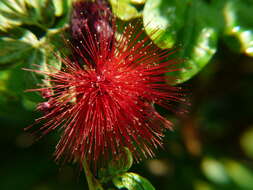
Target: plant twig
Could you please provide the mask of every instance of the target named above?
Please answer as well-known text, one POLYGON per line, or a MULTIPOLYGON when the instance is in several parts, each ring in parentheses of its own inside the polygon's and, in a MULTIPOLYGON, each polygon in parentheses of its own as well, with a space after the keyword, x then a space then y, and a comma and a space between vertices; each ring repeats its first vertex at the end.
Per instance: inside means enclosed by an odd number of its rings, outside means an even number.
POLYGON ((99 182, 93 175, 91 172, 86 160, 84 160, 83 163, 83 167, 86 177, 89 189, 90 190, 104 190, 102 186, 99 182))

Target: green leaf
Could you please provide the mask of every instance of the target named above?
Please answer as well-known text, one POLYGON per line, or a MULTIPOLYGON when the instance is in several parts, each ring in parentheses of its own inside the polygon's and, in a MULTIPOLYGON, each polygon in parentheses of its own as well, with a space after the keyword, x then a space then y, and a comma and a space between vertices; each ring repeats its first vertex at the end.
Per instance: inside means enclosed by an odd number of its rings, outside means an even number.
POLYGON ((9 30, 14 27, 18 25, 18 23, 12 21, 7 19, 1 15, 0 14, 0 36, 2 35, 1 33, 8 32, 8 30, 9 30))
POLYGON ((215 190, 216 188, 211 185, 212 184, 205 182, 207 181, 198 180, 194 182, 194 190, 215 190))
POLYGON ((45 56, 45 60, 43 64, 41 69, 48 72, 53 73, 58 71, 56 70, 61 70, 62 63, 61 62, 60 57, 64 57, 63 58, 69 55, 69 49, 64 42, 64 38, 63 36, 66 28, 64 27, 62 28, 52 29, 48 30, 47 34, 46 35, 41 41, 43 41, 43 51, 45 56))
POLYGON ((50 29, 48 30, 46 36, 40 41, 45 41, 45 44, 50 47, 48 48, 47 46, 45 49, 52 49, 56 51, 61 51, 65 56, 69 55, 69 49, 68 44, 67 46, 65 41, 64 43, 64 39, 66 39, 71 38, 65 34, 68 34, 67 29, 68 31, 68 27, 65 24, 65 26, 58 28, 50 29))
POLYGON ((253 175, 252 170, 247 167, 243 164, 239 162, 232 160, 227 160, 224 164, 228 173, 231 178, 237 185, 243 189, 247 190, 251 190, 253 186, 253 175))
POLYGON ((29 58, 21 61, 14 67, 9 70, 9 74, 8 79, 6 83, 6 89, 16 95, 16 96, 26 98, 32 101, 33 101, 37 102, 42 100, 39 93, 35 92, 25 92, 25 90, 30 89, 38 88, 38 84, 42 83, 43 76, 41 76, 33 72, 23 70, 23 68, 35 69, 39 68, 33 65, 42 65, 44 61, 44 56, 42 52, 38 49, 33 48, 30 54, 29 58))
POLYGON ((55 9, 55 16, 62 16, 64 15, 70 10, 71 0, 53 0, 53 2, 55 9))
MULTIPOLYGON (((176 83, 182 83, 190 79, 200 71, 210 60, 216 51, 217 47, 217 35, 216 30, 210 27, 206 27, 201 29, 196 29, 196 36, 193 36, 191 40, 194 46, 189 45, 190 49, 187 50, 189 51, 182 50, 180 53, 180 57, 187 59, 180 65, 180 70, 173 72, 175 73, 172 74, 177 76, 176 83)), ((170 75, 171 73, 167 74, 170 75)))
POLYGON ((62 69, 61 68, 62 64, 58 57, 60 57, 61 56, 59 52, 56 52, 54 53, 48 50, 45 50, 45 60, 43 64, 41 69, 44 71, 52 73, 53 73, 57 72, 62 69), (56 54, 58 55, 55 55, 56 54))
POLYGON ((35 22, 36 15, 36 11, 35 10, 31 5, 26 3, 26 1, 22 0, 15 0, 11 1, 7 0, 2 0, 0 3, 0 14, 5 17, 5 18, 16 22, 20 24, 24 23, 23 22, 27 24, 31 24, 31 23, 35 22))
POLYGON ((39 93, 34 92, 28 93, 25 92, 25 90, 33 88, 37 88, 37 83, 41 83, 41 79, 40 76, 36 75, 35 73, 24 71, 23 68, 33 68, 33 67, 32 63, 36 64, 40 64, 42 60, 42 56, 41 51, 33 49, 35 50, 31 52, 30 58, 25 61, 21 61, 13 67, 7 70, 4 70, 0 71, 0 86, 1 84, 0 92, 2 103, 7 102, 15 101, 20 102, 22 102, 24 106, 28 109, 32 110, 36 107, 35 106, 34 102, 38 102, 42 101, 42 99, 39 93))
POLYGON ((0 14, 11 22, 15 22, 20 25, 23 24, 31 25, 35 25, 43 29, 47 29, 47 28, 51 27, 54 22, 54 6, 52 0, 35 0, 37 1, 31 0, 2 0, 0 3, 0 14))
POLYGON ((228 159, 217 160, 209 158, 205 158, 202 163, 202 167, 203 171, 207 178, 217 184, 221 184, 226 185, 235 183, 234 184, 234 188, 236 189, 251 190, 253 186, 253 178, 252 169, 251 169, 244 164, 240 162, 234 160, 228 159))
POLYGON ((118 188, 121 189, 121 188, 125 188, 129 190, 155 190, 155 189, 150 182, 146 179, 142 177, 137 174, 133 173, 124 173, 124 174, 116 176, 113 180, 114 185, 118 188))
POLYGON ((0 38, 0 69, 4 69, 6 67, 14 64, 22 60, 28 60, 34 48, 38 43, 36 36, 34 36, 31 32, 27 31, 22 31, 23 35, 20 39, 16 39, 5 37, 7 38, 0 38))
POLYGON ((20 36, 23 32, 23 36, 18 39, 6 37, 4 38, 0 38, 0 69, 4 69, 11 66, 7 71, 0 71, 0 75, 5 76, 5 77, 1 79, 2 87, 2 92, 8 96, 14 96, 20 99, 27 99, 34 101, 41 101, 40 95, 37 93, 23 93, 27 89, 37 88, 37 84, 41 82, 42 77, 32 72, 28 72, 21 69, 23 68, 38 69, 37 67, 34 67, 34 65, 42 65, 45 60, 44 56, 44 52, 39 49, 40 42, 37 39, 32 33, 26 30, 20 30, 20 36))
POLYGON ((251 158, 253 158, 253 140, 252 142, 253 136, 253 127, 250 128, 244 132, 240 138, 240 144, 246 155, 250 157, 251 158))
POLYGON ((119 0, 121 1, 115 0, 109 0, 112 7, 112 9, 115 15, 122 20, 128 20, 142 16, 141 15, 141 14, 133 4, 131 4, 131 0, 119 0))
POLYGON ((222 162, 219 161, 211 158, 205 158, 202 162, 201 167, 204 173, 209 180, 215 182, 213 183, 222 184, 226 184, 230 183, 230 179, 222 162))
MULTIPOLYGON (((253 7, 253 3, 245 0, 246 1, 230 0, 226 0, 224 6, 224 10, 223 10, 225 18, 225 34, 231 36, 235 37, 240 43, 239 51, 244 53, 250 56, 253 56, 253 21, 252 23, 253 17, 252 13, 253 7)), ((227 43, 231 45, 231 46, 235 45, 230 43, 230 38, 228 38, 227 43)), ((236 48, 231 47, 234 49, 236 48)))
POLYGON ((4 67, 7 64, 13 64, 23 59, 28 56, 29 56, 30 52, 31 51, 33 47, 29 44, 21 41, 15 40, 0 40, 0 46, 1 48, 0 57, 1 55, 0 60, 1 67, 0 68, 4 67))
MULTIPOLYGON (((34 72, 28 71, 24 71, 23 68, 38 70, 42 68, 43 68, 43 64, 45 64, 46 59, 44 51, 42 51, 39 49, 34 49, 30 58, 27 63, 23 64, 21 69, 20 67, 19 71, 21 76, 19 77, 22 78, 22 75, 25 80, 22 80, 22 88, 20 92, 22 91, 23 100, 23 104, 27 105, 27 102, 33 102, 37 103, 42 101, 43 100, 40 93, 38 92, 25 92, 25 90, 31 89, 35 89, 41 87, 38 85, 43 84, 43 80, 45 77, 44 75, 40 75, 34 72), (40 66, 41 66, 41 68, 37 67, 40 66)), ((31 107, 31 110, 35 108, 33 107, 31 107)))
POLYGON ((143 20, 145 29, 147 33, 151 38, 161 49, 170 48, 175 44, 177 38, 177 34, 178 30, 182 28, 184 23, 185 17, 184 18, 185 12, 186 7, 187 9, 187 4, 190 0, 180 0, 182 1, 174 0, 148 0, 145 5, 143 13, 143 20))
POLYGON ((177 44, 179 44, 183 47, 179 51, 178 57, 185 59, 179 66, 179 71, 171 72, 166 75, 170 76, 175 76, 176 80, 175 83, 181 83, 186 81, 190 79, 200 71, 210 60, 215 53, 217 49, 217 44, 220 22, 213 19, 217 15, 215 10, 209 5, 202 1, 198 0, 193 0, 191 4, 189 5, 185 15, 186 19, 184 27, 179 31, 177 35, 178 37, 177 44))
POLYGON ((146 0, 131 0, 131 3, 136 4, 145 4, 146 0))
MULTIPOLYGON (((1 31, 0 32, 0 39, 9 38, 16 39, 16 40, 24 38, 22 37, 25 36, 27 32, 29 33, 30 32, 26 30, 20 27, 13 26, 9 28, 5 28, 1 31)), ((35 35, 34 37, 36 38, 35 35)))
POLYGON ((37 19, 36 22, 40 25, 44 26, 45 28, 49 28, 54 24, 55 16, 54 17, 55 12, 55 8, 52 0, 39 0, 33 1, 35 0, 29 0, 35 9, 36 11, 36 15, 37 19))

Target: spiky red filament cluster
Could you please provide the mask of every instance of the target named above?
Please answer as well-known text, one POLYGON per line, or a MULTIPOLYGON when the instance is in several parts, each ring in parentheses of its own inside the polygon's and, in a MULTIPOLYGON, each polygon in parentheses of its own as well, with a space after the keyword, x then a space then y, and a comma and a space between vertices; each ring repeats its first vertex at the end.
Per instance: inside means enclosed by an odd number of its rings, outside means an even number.
POLYGON ((91 32, 80 42, 82 47, 78 46, 73 47, 79 56, 71 60, 67 58, 62 59, 63 65, 62 69, 58 70, 52 67, 55 72, 34 71, 47 75, 51 86, 34 90, 46 94, 47 101, 39 105, 38 108, 44 110, 45 115, 37 120, 37 122, 46 121, 41 129, 43 135, 58 128, 62 130, 62 135, 55 152, 56 159, 63 157, 69 161, 86 159, 91 162, 96 162, 100 160, 106 160, 120 152, 124 146, 134 152, 134 156, 137 160, 143 156, 153 156, 153 148, 161 145, 165 129, 171 129, 172 125, 170 121, 161 116, 154 108, 154 104, 162 106, 168 109, 172 109, 171 103, 184 101, 177 88, 166 84, 164 74, 174 70, 174 61, 168 59, 170 51, 161 51, 149 41, 148 37, 142 38, 143 30, 139 30, 131 24, 124 28, 124 33, 116 39, 116 35, 108 41, 108 38, 98 40, 91 32), (83 47, 89 54, 89 60, 82 52, 83 47))

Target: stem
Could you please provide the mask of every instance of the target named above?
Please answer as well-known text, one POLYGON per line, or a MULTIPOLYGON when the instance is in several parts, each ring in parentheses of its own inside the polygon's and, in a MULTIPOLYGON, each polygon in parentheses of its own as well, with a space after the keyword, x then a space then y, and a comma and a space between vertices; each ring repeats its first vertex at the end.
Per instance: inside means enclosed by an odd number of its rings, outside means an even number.
POLYGON ((90 190, 103 190, 103 188, 96 178, 93 176, 90 170, 86 160, 84 158, 83 163, 83 167, 86 177, 89 189, 90 190))

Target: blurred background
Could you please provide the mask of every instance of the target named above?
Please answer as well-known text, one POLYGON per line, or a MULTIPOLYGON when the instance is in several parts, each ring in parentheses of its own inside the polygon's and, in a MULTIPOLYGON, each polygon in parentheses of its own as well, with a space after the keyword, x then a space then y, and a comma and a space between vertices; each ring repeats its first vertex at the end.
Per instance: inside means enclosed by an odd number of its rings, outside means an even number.
MULTIPOLYGON (((203 68, 193 71, 192 75, 182 79, 181 85, 190 90, 189 98, 192 105, 189 109, 189 114, 181 118, 168 115, 167 117, 175 123, 175 130, 166 133, 164 149, 158 149, 156 159, 146 160, 135 165, 129 170, 139 174, 146 178, 159 190, 253 190, 253 184, 253 86, 253 61, 251 49, 253 45, 252 35, 253 27, 251 16, 245 17, 241 23, 237 19, 231 24, 232 30, 240 25, 241 30, 233 35, 226 31, 230 28, 215 31, 217 36, 214 53, 208 54, 203 68)), ((41 114, 33 110, 36 104, 33 97, 29 98, 25 95, 23 82, 29 80, 20 68, 26 67, 26 63, 31 61, 25 59, 27 52, 12 56, 16 50, 15 46, 24 34, 23 30, 28 30, 34 33, 39 41, 44 36, 51 39, 53 33, 42 29, 37 25, 22 21, 21 25, 17 19, 13 22, 9 21, 8 26, 6 24, 9 18, 3 10, 6 9, 3 4, 9 1, 1 0, 0 5, 0 98, 0 125, 1 129, 0 138, 1 153, 0 160, 0 190, 60 190, 87 189, 85 175, 79 173, 76 166, 69 164, 61 166, 55 163, 52 155, 60 135, 56 131, 35 142, 30 133, 24 132, 24 128, 32 124, 41 114), (22 32, 17 32, 17 28, 21 28, 22 32), (15 60, 18 64, 14 65, 15 60), (12 31, 13 35, 8 32, 12 31)), ((54 23, 48 25, 49 29, 54 27, 58 30, 65 27, 67 11, 67 4, 61 5, 63 12, 58 11, 54 23)), ((227 0, 222 3, 231 2, 240 7, 240 2, 227 0)), ((188 7, 202 0, 196 0, 190 3, 186 1, 188 7)), ((145 8, 144 2, 137 6, 138 10, 145 8)), ((180 42, 184 48, 184 42, 177 39, 174 43, 180 42)), ((216 19, 219 14, 215 12, 212 16, 216 19)), ((203 1, 208 5, 214 1, 203 1)), ((248 0, 249 5, 253 8, 252 2, 248 0)), ((195 58, 187 55, 188 60, 195 58)), ((219 5, 223 10, 226 5, 219 5)), ((174 6, 179 9, 176 4, 167 6, 174 6)), ((35 60, 39 59, 36 53, 35 60)), ((121 15, 117 11, 115 15, 121 15)), ((215 9, 219 10, 215 4, 215 9)))

